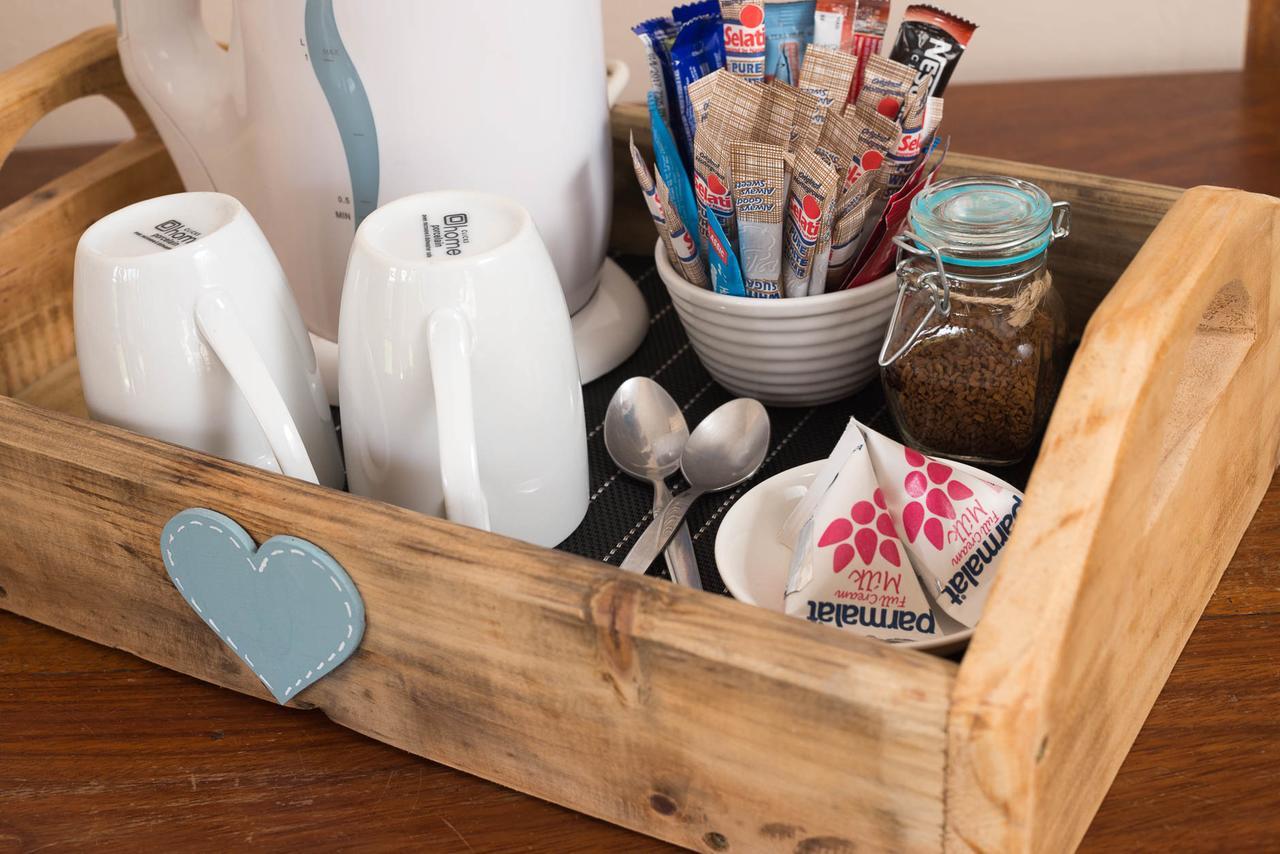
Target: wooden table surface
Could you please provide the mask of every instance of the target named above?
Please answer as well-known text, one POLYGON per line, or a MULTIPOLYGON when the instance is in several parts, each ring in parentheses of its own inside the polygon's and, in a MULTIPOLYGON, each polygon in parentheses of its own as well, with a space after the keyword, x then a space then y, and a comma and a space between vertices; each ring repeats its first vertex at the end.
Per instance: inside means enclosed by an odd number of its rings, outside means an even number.
MULTIPOLYGON (((84 846, 221 849, 244 844, 455 851, 653 851, 668 846, 387 747, 332 724, 320 714, 279 708, 190 679, 0 611, 0 850, 84 846)), ((1082 844, 1087 851, 1263 849, 1280 845, 1280 485, 1275 481, 1082 844)), ((955 87, 948 92, 945 128, 959 151, 1184 186, 1216 184, 1280 195, 1280 81, 1260 74, 1219 73, 955 87)), ((27 192, 99 149, 17 152, 0 173, 0 205, 27 192)))

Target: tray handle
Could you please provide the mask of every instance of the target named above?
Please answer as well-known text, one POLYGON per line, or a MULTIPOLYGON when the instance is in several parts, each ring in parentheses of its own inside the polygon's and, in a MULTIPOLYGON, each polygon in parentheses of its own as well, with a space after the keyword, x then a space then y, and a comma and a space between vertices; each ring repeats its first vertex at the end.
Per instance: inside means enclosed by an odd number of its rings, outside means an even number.
POLYGON ((154 129, 143 108, 126 83, 117 55, 115 26, 105 25, 87 31, 0 73, 0 167, 26 132, 43 117, 58 107, 82 97, 104 95, 124 112, 137 135, 154 129))
POLYGON ((0 394, 19 394, 75 357, 71 323, 73 250, 84 228, 107 213, 144 198, 180 191, 182 186, 168 154, 140 104, 128 88, 116 52, 114 28, 109 25, 90 30, 0 73, 0 168, 25 132, 49 111, 83 96, 104 95, 123 109, 136 134, 0 210, 0 300, 5 315, 0 334, 0 394))
POLYGON ((1078 844, 1271 481, 1280 445, 1280 396, 1268 390, 1280 360, 1280 231, 1280 199, 1206 186, 1190 190, 1173 206, 1091 320, 1059 399, 996 585, 958 676, 949 717, 946 843, 950 849, 1068 851, 1078 844))

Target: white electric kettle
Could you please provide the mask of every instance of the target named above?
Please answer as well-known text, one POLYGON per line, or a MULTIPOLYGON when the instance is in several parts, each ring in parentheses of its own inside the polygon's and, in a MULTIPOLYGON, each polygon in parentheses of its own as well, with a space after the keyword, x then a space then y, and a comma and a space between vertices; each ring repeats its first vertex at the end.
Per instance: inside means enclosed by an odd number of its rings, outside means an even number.
POLYGON ((554 262, 574 324, 582 380, 587 381, 617 365, 637 347, 648 325, 644 302, 632 281, 605 256, 612 188, 608 108, 627 80, 626 66, 613 62, 607 72, 601 45, 600 0, 457 2, 453 0, 235 0, 229 49, 221 50, 204 29, 199 0, 116 0, 119 50, 126 77, 158 128, 188 190, 217 190, 240 198, 260 224, 286 271, 332 390, 342 281, 355 228, 379 205, 412 193, 444 189, 482 190, 511 196, 529 210, 554 262))

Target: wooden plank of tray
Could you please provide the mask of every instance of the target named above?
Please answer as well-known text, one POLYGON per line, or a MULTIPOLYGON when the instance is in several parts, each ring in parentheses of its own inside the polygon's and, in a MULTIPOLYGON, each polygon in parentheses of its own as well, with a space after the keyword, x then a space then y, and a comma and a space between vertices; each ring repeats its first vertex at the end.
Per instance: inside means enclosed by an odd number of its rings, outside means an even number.
POLYGON ((356 656, 301 696, 343 726, 497 782, 683 845, 738 850, 791 850, 804 840, 876 850, 937 850, 942 841, 946 709, 956 666, 950 662, 860 639, 719 597, 706 596, 555 551, 541 549, 203 455, 0 397, 0 534, 7 546, 0 560, 0 603, 8 610, 210 682, 263 698, 266 691, 181 599, 159 560, 158 537, 165 519, 186 506, 209 506, 235 518, 259 541, 282 532, 317 542, 343 564, 361 591, 369 615, 366 636, 356 656))
POLYGON ((39 407, 84 418, 88 417, 87 407, 85 403, 78 368, 78 360, 74 357, 54 368, 38 380, 17 393, 12 397, 39 407))
POLYGON ((84 229, 105 213, 148 197, 182 190, 168 156, 154 130, 124 142, 0 211, 0 291, 0 393, 11 394, 37 380, 72 356, 75 349, 71 321, 74 249, 84 229))
POLYGON ((113 101, 123 111, 135 130, 151 129, 150 121, 125 80, 119 63, 116 46, 116 28, 111 25, 105 25, 87 31, 38 54, 3 72, 4 84, 0 89, 0 164, 30 127, 56 108, 76 99, 91 95, 102 95, 113 101))
POLYGON ((1217 188, 1195 188, 1175 204, 1091 320, 1054 413, 1027 491, 1029 499, 1005 554, 1002 573, 959 672, 951 713, 946 842, 949 849, 1067 851, 1079 842, 1272 479, 1280 447, 1280 396, 1273 393, 1280 355, 1280 199, 1217 188))
POLYGON ((114 26, 89 31, 4 72, 0 86, 0 164, 25 131, 49 111, 76 98, 92 94, 105 95, 123 109, 138 135, 0 210, 0 394, 14 394, 70 359, 75 349, 71 324, 73 251, 83 230, 103 214, 142 199, 183 189, 166 150, 124 80, 116 54, 114 26))

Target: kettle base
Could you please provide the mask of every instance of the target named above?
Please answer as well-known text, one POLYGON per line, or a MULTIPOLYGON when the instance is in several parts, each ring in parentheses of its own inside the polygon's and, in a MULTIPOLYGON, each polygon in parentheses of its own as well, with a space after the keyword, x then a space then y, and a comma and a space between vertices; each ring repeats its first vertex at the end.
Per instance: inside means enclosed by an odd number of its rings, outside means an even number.
POLYGON ((599 283, 593 296, 572 318, 573 336, 581 380, 585 385, 617 367, 635 352, 648 332, 649 324, 648 308, 638 287, 628 274, 612 259, 606 258, 600 272, 599 283))
POLYGON ((330 406, 338 406, 338 343, 317 335, 313 332, 309 332, 323 386, 330 406))
MULTIPOLYGON (((572 317, 573 337, 581 379, 584 384, 598 378, 624 362, 639 346, 648 331, 649 321, 647 305, 635 282, 615 261, 606 258, 600 272, 599 283, 593 297, 572 317)), ((311 333, 311 338, 325 391, 331 405, 336 406, 338 399, 338 344, 311 333)))

